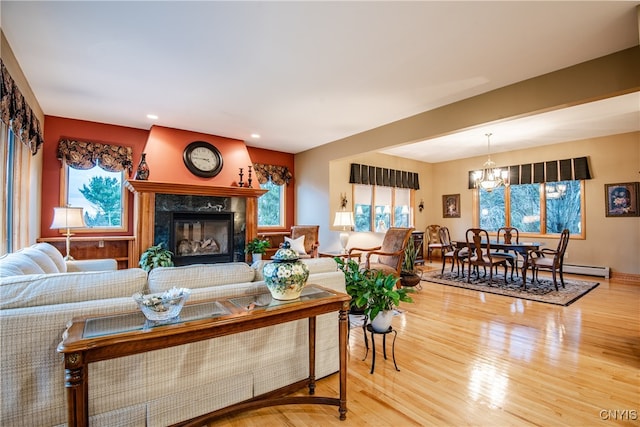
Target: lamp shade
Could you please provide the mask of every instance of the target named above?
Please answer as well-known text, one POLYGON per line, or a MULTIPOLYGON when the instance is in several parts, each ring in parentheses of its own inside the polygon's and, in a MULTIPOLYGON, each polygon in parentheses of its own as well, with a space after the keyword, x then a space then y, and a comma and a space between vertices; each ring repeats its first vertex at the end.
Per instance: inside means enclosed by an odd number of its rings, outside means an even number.
POLYGON ((336 227, 352 227, 354 224, 353 212, 339 211, 341 212, 336 212, 336 213, 333 226, 336 227))
POLYGON ((54 216, 50 228, 53 229, 60 229, 81 228, 86 227, 84 220, 82 207, 54 207, 54 216))

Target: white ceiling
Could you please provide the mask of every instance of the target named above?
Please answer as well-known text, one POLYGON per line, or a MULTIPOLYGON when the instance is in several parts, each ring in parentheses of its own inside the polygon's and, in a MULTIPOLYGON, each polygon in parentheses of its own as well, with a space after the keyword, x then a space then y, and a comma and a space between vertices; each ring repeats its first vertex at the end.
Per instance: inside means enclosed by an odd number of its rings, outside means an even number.
MULTIPOLYGON (((300 2, 207 2, 151 1, 17 2, 1 0, 0 9, 1 26, 45 114, 148 129, 154 122, 146 118, 148 112, 159 115, 158 125, 241 139, 251 146, 296 153, 456 101, 637 45, 638 37, 637 1, 505 2, 350 1, 300 2), (252 132, 262 135, 260 139, 251 139, 252 132)), ((485 133, 492 132, 492 151, 498 151, 640 130, 640 101, 638 93, 509 122, 504 122, 425 142, 421 147, 398 147, 386 152, 416 159, 416 152, 423 153, 422 161, 435 162, 487 153, 485 133)))

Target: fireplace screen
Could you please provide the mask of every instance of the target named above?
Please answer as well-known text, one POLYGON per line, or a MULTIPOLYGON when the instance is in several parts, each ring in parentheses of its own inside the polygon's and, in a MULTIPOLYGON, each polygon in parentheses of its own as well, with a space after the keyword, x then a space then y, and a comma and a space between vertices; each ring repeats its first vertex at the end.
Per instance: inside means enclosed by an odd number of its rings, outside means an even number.
POLYGON ((199 263, 231 262, 233 257, 233 214, 227 213, 204 214, 200 213, 173 213, 172 242, 175 265, 183 265, 199 263))

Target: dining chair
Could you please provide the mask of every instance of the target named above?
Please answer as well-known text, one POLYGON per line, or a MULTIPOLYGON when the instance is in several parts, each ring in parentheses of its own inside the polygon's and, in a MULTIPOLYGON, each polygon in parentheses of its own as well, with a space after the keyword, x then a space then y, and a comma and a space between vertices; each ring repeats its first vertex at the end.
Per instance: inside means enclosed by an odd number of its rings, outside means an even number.
MULTIPOLYGON (((538 281, 538 273, 540 269, 551 271, 552 275, 552 280, 557 292, 558 288, 556 279, 556 275, 558 272, 563 289, 565 286, 563 276, 563 263, 564 257, 569 240, 570 232, 568 229, 564 229, 561 233, 557 249, 555 250, 545 248, 530 252, 528 257, 527 268, 531 268, 532 274, 532 281, 538 281)), ((523 280, 526 286, 526 276, 523 280)))
MULTIPOLYGON (((519 243, 519 230, 514 227, 502 227, 497 230, 497 235, 496 242, 500 243, 502 238, 503 242, 507 244, 515 243, 519 243)), ((518 275, 517 269, 516 269, 518 258, 517 252, 504 249, 503 251, 499 249, 492 252, 492 257, 499 258, 504 258, 511 267, 511 280, 513 281, 514 268, 516 271, 516 275, 518 275)))
MULTIPOLYGON (((460 248, 453 244, 450 237, 449 228, 444 226, 439 229, 440 240, 442 244, 442 267, 441 274, 443 274, 446 262, 447 259, 451 259, 451 273, 453 270, 454 266, 457 266, 457 273, 460 277, 460 269, 461 261, 465 259, 468 255, 468 247, 460 248)), ((462 272, 464 278, 464 267, 462 272)))
POLYGON ((505 285, 507 282, 507 260, 501 257, 496 258, 492 256, 491 248, 488 233, 486 230, 478 228, 471 228, 466 231, 466 241, 469 254, 465 261, 469 264, 468 271, 467 282, 470 283, 471 271, 473 265, 475 269, 477 277, 479 277, 479 267, 483 266, 486 276, 486 267, 489 267, 489 283, 493 282, 492 281, 494 266, 501 265, 504 267, 504 275, 505 285))
MULTIPOLYGON (((395 227, 390 227, 386 232, 381 245, 370 248, 349 248, 349 258, 352 252, 361 253, 360 258, 364 257, 365 261, 360 263, 360 267, 365 269, 382 271, 386 274, 391 274, 400 277, 406 246, 408 244, 413 228, 395 227), (372 260, 372 255, 376 255, 378 259, 372 260)), ((397 285, 400 286, 400 280, 397 285)))
POLYGON ((435 224, 427 226, 425 233, 427 237, 427 258, 429 262, 431 262, 432 250, 439 250, 442 252, 444 251, 442 243, 440 239, 439 231, 441 227, 435 224))

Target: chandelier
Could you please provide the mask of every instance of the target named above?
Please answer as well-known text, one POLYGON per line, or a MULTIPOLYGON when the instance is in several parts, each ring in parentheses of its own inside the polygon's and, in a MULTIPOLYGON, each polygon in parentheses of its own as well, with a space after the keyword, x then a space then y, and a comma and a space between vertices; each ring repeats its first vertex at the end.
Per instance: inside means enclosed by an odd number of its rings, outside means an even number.
POLYGON ((488 132, 487 136, 488 158, 484 164, 482 170, 475 171, 473 174, 475 188, 481 188, 488 192, 503 185, 508 187, 509 183, 509 173, 508 169, 497 168, 495 162, 492 161, 490 155, 490 138, 492 134, 488 132))

